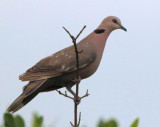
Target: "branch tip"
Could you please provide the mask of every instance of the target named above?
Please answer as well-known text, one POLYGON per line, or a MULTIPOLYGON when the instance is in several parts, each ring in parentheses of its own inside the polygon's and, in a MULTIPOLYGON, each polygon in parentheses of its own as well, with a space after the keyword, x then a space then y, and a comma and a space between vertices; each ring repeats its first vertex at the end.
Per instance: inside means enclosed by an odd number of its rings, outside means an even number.
POLYGON ((76 37, 76 39, 77 39, 86 27, 86 25, 85 25, 76 37))
POLYGON ((78 50, 78 53, 82 53, 83 51, 84 50, 80 50, 79 52, 78 50))
POLYGON ((79 127, 81 119, 81 113, 80 111, 79 116, 78 127, 79 127))
POLYGON ((71 126, 74 127, 73 123, 71 122, 70 121, 71 126))

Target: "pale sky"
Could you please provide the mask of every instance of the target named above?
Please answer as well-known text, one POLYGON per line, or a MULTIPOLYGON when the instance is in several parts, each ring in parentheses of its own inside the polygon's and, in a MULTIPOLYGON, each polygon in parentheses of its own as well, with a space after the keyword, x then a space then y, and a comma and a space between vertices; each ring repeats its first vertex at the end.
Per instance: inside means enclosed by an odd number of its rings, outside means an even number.
MULTIPOLYGON (((87 27, 80 37, 79 40, 85 37, 97 27, 105 17, 112 15, 120 18, 123 25, 127 28, 128 32, 117 30, 112 32, 108 39, 100 66, 96 73, 91 77, 81 82, 80 87, 80 95, 83 95, 88 88, 90 96, 84 99, 79 106, 79 109, 82 113, 82 118, 81 125, 87 125, 87 127, 96 127, 97 121, 101 118, 108 119, 113 118, 117 119, 121 127, 128 127, 135 118, 140 117, 140 127, 159 127, 160 123, 160 98, 160 40, 160 19, 159 12, 160 1, 155 0, 129 0, 115 0, 117 1, 109 0, 39 0, 1 0, 0 5, 0 56, 1 60, 0 65, 1 76, 0 85, 0 122, 2 122, 3 113, 12 101, 21 94, 23 86, 28 82, 20 82, 17 77, 41 59, 54 53, 59 50, 72 44, 70 38, 62 28, 64 25, 72 34, 76 35, 85 24, 87 27)), ((72 101, 59 95, 58 93, 54 92, 40 94, 22 109, 16 113, 22 115, 27 122, 28 127, 29 127, 31 118, 32 112, 36 111, 45 117, 45 124, 49 126, 52 122, 57 127, 66 127, 70 126, 69 122, 73 120, 73 105, 72 101)), ((65 92, 65 89, 60 90, 65 92)))

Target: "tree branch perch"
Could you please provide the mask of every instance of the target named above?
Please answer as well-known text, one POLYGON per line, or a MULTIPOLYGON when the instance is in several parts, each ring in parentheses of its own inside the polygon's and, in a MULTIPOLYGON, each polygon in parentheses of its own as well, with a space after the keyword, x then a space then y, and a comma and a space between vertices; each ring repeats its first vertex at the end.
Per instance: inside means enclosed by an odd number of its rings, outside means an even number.
POLYGON ((79 51, 78 52, 77 44, 76 42, 78 38, 86 27, 85 25, 76 37, 75 37, 72 35, 71 35, 69 31, 64 27, 63 28, 68 34, 72 40, 72 41, 74 45, 76 57, 76 63, 77 69, 76 78, 75 83, 76 81, 76 96, 75 100, 73 97, 68 96, 66 91, 65 90, 65 94, 60 91, 57 90, 57 91, 59 94, 64 96, 70 99, 74 100, 74 126, 72 122, 70 122, 71 126, 74 127, 78 127, 80 126, 81 116, 81 111, 79 114, 79 120, 77 123, 77 114, 78 106, 79 102, 78 104, 77 102, 86 97, 90 94, 88 94, 88 89, 85 95, 79 98, 78 94, 79 92, 79 84, 81 81, 81 77, 79 75, 79 56, 78 54, 83 52, 83 50, 79 51))

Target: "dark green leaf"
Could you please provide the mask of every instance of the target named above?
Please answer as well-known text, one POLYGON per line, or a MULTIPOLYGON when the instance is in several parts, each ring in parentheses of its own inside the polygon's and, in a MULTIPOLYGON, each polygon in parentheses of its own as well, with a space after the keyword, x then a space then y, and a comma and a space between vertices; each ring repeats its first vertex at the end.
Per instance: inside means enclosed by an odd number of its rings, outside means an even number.
POLYGON ((14 119, 13 115, 9 113, 5 113, 4 116, 4 126, 7 127, 16 127, 15 119, 14 119))
POLYGON ((23 118, 21 116, 17 115, 18 116, 15 116, 16 127, 25 127, 25 124, 23 118))

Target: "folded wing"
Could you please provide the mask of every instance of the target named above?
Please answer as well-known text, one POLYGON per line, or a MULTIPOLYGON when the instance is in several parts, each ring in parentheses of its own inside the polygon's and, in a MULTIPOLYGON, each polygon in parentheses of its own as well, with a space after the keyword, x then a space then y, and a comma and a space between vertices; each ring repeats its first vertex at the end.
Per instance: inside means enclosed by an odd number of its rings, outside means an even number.
MULTIPOLYGON (((45 79, 59 76, 76 71, 77 67, 76 66, 76 56, 73 45, 69 47, 58 52, 41 60, 35 65, 31 68, 29 69, 23 74, 19 76, 19 79, 23 81, 32 81, 45 79)), ((79 51, 82 50, 84 51, 81 53, 79 53, 79 67, 80 69, 84 68, 92 62, 93 62, 96 57, 96 54, 94 50, 90 47, 84 46, 86 47, 79 45, 81 46, 78 46, 79 51)))

